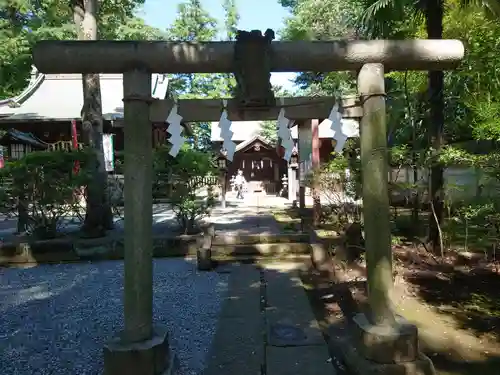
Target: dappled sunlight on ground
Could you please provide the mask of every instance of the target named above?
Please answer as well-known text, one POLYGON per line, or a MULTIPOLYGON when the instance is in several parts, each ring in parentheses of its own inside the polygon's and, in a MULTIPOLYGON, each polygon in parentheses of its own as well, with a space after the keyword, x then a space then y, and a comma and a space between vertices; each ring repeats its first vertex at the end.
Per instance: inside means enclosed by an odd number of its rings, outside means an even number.
MULTIPOLYGON (((102 369, 102 349, 105 341, 120 332, 123 327, 123 261, 104 261, 103 262, 37 266, 29 270, 15 269, 2 269, 0 274, 0 361, 3 375, 43 373, 55 375, 78 374, 98 374, 102 369)), ((196 262, 182 259, 160 259, 154 261, 154 323, 168 326, 170 343, 180 360, 181 370, 186 374, 199 374, 203 369, 207 352, 211 344, 221 307, 221 303, 228 287, 228 275, 211 272, 197 272, 196 262)))
MULTIPOLYGON (((419 327, 420 344, 423 352, 433 360, 438 375, 497 375, 500 364, 500 343, 498 337, 498 325, 492 324, 493 316, 484 313, 491 308, 489 300, 482 298, 476 298, 473 309, 466 308, 475 293, 498 294, 498 286, 485 275, 477 277, 484 279, 485 283, 477 283, 466 277, 450 277, 441 271, 431 275, 427 272, 422 280, 407 280, 399 274, 395 277, 395 286, 391 297, 397 312, 419 327), (485 327, 489 325, 490 329, 479 328, 478 323, 485 327), (451 314, 450 308, 456 312, 451 314), (478 311, 483 315, 479 316, 478 311)), ((303 276, 304 283, 311 285, 307 290, 316 315, 325 332, 333 338, 345 336, 353 315, 366 310, 366 281, 357 281, 358 273, 354 270, 330 263, 321 270, 310 268, 303 276)))
MULTIPOLYGON (((228 199, 228 206, 224 209, 216 206, 205 220, 205 222, 217 224, 218 229, 223 229, 224 231, 241 232, 241 234, 270 233, 280 233, 279 228, 272 216, 271 209, 282 208, 288 205, 287 200, 283 198, 272 196, 262 196, 258 198, 253 194, 249 194, 244 200, 228 199)), ((178 234, 178 224, 175 214, 169 204, 153 204, 152 210, 153 212, 153 229, 154 233, 168 234, 178 234)), ((17 229, 17 220, 4 217, 0 217, 0 239, 6 242, 13 238, 17 229)), ((83 222, 78 218, 69 216, 61 220, 60 227, 60 231, 67 234, 73 232, 78 231, 83 222)), ((121 208, 120 215, 114 218, 115 228, 112 232, 117 233, 123 233, 124 227, 124 217, 123 210, 121 208)))

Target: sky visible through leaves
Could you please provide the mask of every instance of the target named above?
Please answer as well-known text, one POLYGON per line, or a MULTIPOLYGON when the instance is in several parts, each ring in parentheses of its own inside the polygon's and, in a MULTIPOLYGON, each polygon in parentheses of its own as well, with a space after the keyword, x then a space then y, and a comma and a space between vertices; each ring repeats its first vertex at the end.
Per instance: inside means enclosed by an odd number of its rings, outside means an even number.
MULTIPOLYGON (((277 0, 237 0, 236 3, 240 15, 240 19, 238 27, 245 30, 258 29, 265 31, 268 27, 276 31, 283 27, 283 20, 288 14, 286 9, 279 4, 277 0)), ((161 29, 165 29, 170 26, 175 19, 177 12, 177 6, 182 1, 151 0, 147 0, 139 15, 144 18, 145 22, 150 25, 161 29)), ((201 3, 206 10, 223 25, 224 13, 221 0, 202 0, 201 3)), ((276 86, 280 86, 287 90, 293 90, 294 86, 290 80, 295 77, 295 73, 273 73, 271 79, 271 83, 276 86)))

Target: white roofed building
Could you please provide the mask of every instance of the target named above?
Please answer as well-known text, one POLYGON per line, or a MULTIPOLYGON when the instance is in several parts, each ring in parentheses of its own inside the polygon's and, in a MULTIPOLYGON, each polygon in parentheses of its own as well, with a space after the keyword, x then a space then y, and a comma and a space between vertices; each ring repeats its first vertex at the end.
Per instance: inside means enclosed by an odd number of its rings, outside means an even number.
MULTIPOLYGON (((25 90, 14 98, 0 100, 0 129, 15 129, 22 132, 31 133, 41 140, 48 143, 62 142, 70 142, 72 138, 72 121, 76 120, 78 137, 81 135, 81 111, 83 103, 83 97, 82 78, 81 74, 41 74, 34 68, 29 82, 25 90)), ((104 133, 114 134, 113 138, 115 150, 123 150, 123 130, 117 120, 123 118, 123 79, 121 74, 100 74, 102 109, 104 120, 104 133)), ((168 90, 168 75, 154 74, 152 81, 152 96, 159 99, 164 99, 168 90)), ((164 141, 166 136, 165 127, 154 129, 153 135, 157 141, 164 141)))

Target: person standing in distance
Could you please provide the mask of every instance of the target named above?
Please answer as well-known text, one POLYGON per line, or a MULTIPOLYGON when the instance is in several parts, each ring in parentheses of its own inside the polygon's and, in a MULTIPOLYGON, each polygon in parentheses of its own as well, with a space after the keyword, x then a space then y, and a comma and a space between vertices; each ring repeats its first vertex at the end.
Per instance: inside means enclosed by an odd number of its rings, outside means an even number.
POLYGON ((243 199, 243 188, 246 183, 246 181, 243 175, 243 171, 242 170, 238 170, 238 173, 234 181, 237 191, 237 199, 243 199))

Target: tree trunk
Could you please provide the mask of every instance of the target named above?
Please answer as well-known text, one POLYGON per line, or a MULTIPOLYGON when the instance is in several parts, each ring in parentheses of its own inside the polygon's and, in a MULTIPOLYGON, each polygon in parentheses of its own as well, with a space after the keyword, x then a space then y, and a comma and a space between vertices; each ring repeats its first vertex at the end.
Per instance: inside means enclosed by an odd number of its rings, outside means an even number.
MULTIPOLYGON (((87 207, 85 221, 82 229, 87 237, 105 236, 105 230, 113 228, 113 220, 107 192, 107 174, 105 170, 103 146, 103 126, 102 109, 99 74, 83 74, 82 79, 84 103, 81 111, 84 143, 92 149, 95 154, 94 164, 92 168, 93 177, 91 182, 87 187, 87 207)), ((74 20, 79 40, 97 40, 97 24, 98 0, 75 0, 73 4, 74 20)))
MULTIPOLYGON (((443 144, 444 118, 444 100, 443 96, 444 84, 444 75, 442 71, 429 71, 429 100, 430 108, 428 128, 429 140, 429 144, 433 149, 435 154, 439 153, 443 144)), ((430 180, 430 200, 432 205, 429 220, 429 234, 428 239, 434 252, 438 255, 442 251, 441 247, 440 228, 442 224, 444 215, 444 187, 443 168, 440 163, 434 162, 431 167, 430 180)), ((426 6, 426 26, 429 39, 442 39, 443 35, 443 17, 444 9, 443 0, 428 0, 426 6)))

